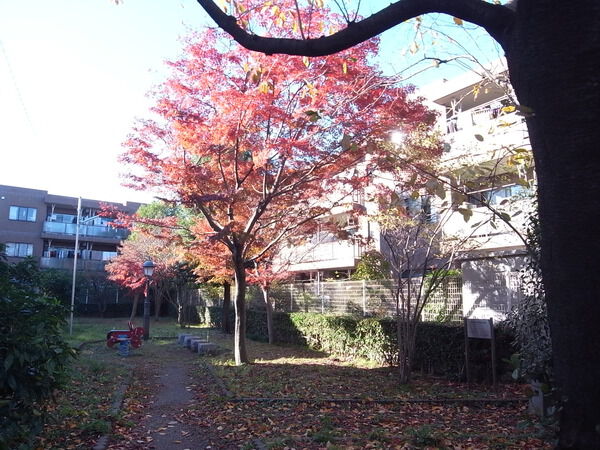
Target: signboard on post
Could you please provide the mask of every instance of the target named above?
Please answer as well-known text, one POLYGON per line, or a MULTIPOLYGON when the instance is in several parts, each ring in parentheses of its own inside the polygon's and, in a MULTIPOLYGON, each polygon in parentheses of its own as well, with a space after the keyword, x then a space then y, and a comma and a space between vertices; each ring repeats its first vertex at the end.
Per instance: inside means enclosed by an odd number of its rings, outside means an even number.
POLYGON ((492 339, 493 329, 492 319, 465 319, 467 331, 467 338, 492 339))
POLYGON ((491 349, 492 382, 495 387, 496 384, 496 349, 495 336, 492 318, 486 319, 472 319, 464 318, 465 348, 465 357, 467 380, 470 385, 471 381, 471 374, 469 362, 469 339, 490 339, 491 349))

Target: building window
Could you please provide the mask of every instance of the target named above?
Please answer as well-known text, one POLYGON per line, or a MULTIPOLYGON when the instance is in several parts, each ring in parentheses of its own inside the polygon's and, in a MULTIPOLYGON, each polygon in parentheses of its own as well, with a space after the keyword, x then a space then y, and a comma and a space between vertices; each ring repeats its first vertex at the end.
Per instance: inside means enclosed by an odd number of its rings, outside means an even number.
POLYGON ((359 190, 357 189, 352 191, 352 202, 359 204, 364 205, 364 195, 362 190, 359 190))
POLYGON ((9 217, 10 220, 22 221, 35 222, 37 215, 37 209, 35 208, 15 206, 10 206, 9 217))
POLYGON ((517 199, 522 198, 531 194, 531 189, 515 184, 495 188, 491 188, 472 192, 469 193, 469 202, 477 206, 496 205, 502 204, 511 199, 517 199))
POLYGON ((13 257, 27 257, 33 255, 33 244, 27 243, 12 243, 8 242, 6 245, 6 256, 13 257))
POLYGON ((435 223, 439 220, 436 214, 432 205, 432 200, 430 195, 422 195, 416 198, 411 195, 405 194, 403 197, 404 206, 409 217, 414 218, 418 217, 427 223, 435 223))
POLYGON ((358 227, 358 223, 356 217, 353 216, 348 214, 346 224, 346 228, 353 228, 351 229, 358 227))

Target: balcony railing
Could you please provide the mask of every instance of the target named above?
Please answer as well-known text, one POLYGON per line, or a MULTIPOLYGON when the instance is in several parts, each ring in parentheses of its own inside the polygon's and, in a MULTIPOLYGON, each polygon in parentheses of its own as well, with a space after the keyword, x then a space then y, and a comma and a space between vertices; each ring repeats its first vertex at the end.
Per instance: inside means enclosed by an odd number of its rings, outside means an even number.
POLYGON ((360 258, 362 251, 360 245, 345 241, 334 241, 332 242, 323 242, 316 245, 306 245, 302 247, 297 247, 293 250, 292 255, 285 255, 293 261, 292 266, 292 270, 304 270, 323 269, 343 267, 353 267, 357 259, 360 258))
MULTIPOLYGON (((42 257, 40 261, 40 268, 46 268, 72 270, 74 258, 60 258, 42 257)), ((77 266, 78 271, 86 271, 91 272, 104 271, 105 264, 109 261, 100 261, 94 260, 78 259, 77 266)))
MULTIPOLYGON (((109 261, 117 256, 117 251, 101 251, 82 249, 80 247, 78 254, 78 258, 85 260, 109 261)), ((43 256, 49 258, 65 259, 74 258, 74 248, 61 248, 51 247, 44 251, 43 256)))
MULTIPOLYGON (((128 230, 109 227, 107 226, 80 225, 79 232, 80 237, 95 237, 124 240, 128 235, 128 230)), ((43 227, 43 231, 47 233, 51 233, 69 235, 76 235, 76 224, 70 223, 53 222, 45 221, 43 227)))
POLYGON ((469 130, 478 127, 487 127, 501 124, 502 123, 510 124, 523 122, 523 117, 515 114, 515 112, 503 112, 501 100, 507 100, 507 97, 503 97, 468 110, 463 111, 447 119, 446 126, 448 135, 465 130, 469 130))

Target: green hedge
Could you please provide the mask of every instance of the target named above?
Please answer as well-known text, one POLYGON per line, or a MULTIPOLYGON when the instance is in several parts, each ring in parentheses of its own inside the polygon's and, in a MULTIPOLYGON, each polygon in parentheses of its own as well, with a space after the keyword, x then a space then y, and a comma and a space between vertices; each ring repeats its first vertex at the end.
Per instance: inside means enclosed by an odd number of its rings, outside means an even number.
MULTIPOLYGON (((129 302, 113 303, 109 303, 103 306, 103 305, 96 303, 82 304, 84 303, 75 304, 74 314, 79 317, 97 317, 112 318, 129 317, 133 304, 134 303, 127 301, 129 302)), ((161 307, 160 316, 176 316, 176 312, 170 303, 163 301, 161 307)), ((143 299, 140 299, 137 306, 136 313, 137 317, 143 317, 143 299)), ((154 309, 155 301, 150 301, 150 315, 154 317, 154 309)))
MULTIPOLYGON (((383 319, 327 315, 316 313, 279 313, 274 313, 275 343, 301 345, 345 358, 353 358, 360 357, 391 365, 396 365, 396 322, 392 319, 383 319)), ((431 374, 444 376, 451 379, 464 379, 464 331, 461 325, 426 322, 419 324, 417 337, 414 369, 431 374)), ((488 381, 491 377, 491 354, 489 340, 470 340, 472 370, 475 380, 488 381)), ((259 341, 267 341, 266 315, 264 311, 247 310, 247 337, 259 341)), ((504 328, 496 327, 497 360, 500 374, 510 371, 503 361, 516 351, 512 346, 512 337, 504 328)), ((220 327, 221 319, 221 309, 216 307, 206 308, 205 321, 214 326, 220 327)), ((229 319, 233 322, 234 315, 231 311, 229 319)))

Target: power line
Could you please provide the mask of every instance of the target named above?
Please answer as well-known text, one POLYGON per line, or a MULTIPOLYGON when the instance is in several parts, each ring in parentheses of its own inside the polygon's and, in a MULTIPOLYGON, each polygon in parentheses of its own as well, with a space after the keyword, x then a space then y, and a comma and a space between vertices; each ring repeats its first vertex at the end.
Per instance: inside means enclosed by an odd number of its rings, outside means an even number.
POLYGON ((16 77, 12 68, 8 54, 3 44, 2 40, 0 40, 0 48, 4 57, 8 71, 9 75, 14 86, 15 91, 19 102, 21 106, 26 120, 30 128, 33 135, 35 135, 35 128, 32 121, 29 113, 18 85, 16 77))

